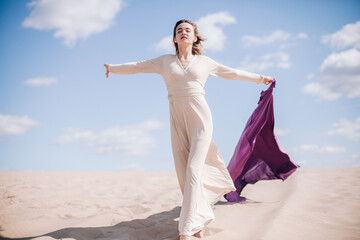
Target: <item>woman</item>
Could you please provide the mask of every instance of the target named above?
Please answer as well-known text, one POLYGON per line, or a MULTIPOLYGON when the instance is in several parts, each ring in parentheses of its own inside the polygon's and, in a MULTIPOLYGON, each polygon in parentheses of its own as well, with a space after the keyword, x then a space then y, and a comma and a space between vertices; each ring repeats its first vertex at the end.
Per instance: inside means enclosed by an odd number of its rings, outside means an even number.
POLYGON ((105 64, 107 78, 110 72, 117 74, 160 73, 165 81, 168 92, 172 149, 177 176, 183 198, 178 227, 180 235, 180 240, 190 239, 191 235, 201 238, 203 234, 202 229, 215 219, 212 207, 223 195, 236 189, 222 158, 212 140, 213 126, 211 113, 204 96, 205 92, 203 88, 209 75, 217 76, 224 79, 249 81, 268 84, 272 81, 272 77, 243 71, 225 66, 201 54, 201 42, 205 40, 200 34, 195 23, 189 20, 182 19, 176 23, 173 32, 173 41, 177 54, 166 54, 153 59, 119 64, 105 64))

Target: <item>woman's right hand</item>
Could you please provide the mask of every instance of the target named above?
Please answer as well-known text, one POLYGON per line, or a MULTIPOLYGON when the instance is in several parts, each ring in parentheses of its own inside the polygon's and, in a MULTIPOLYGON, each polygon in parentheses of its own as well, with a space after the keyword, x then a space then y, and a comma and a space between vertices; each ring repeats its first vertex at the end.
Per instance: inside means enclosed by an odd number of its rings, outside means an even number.
POLYGON ((109 71, 108 66, 110 65, 105 63, 104 65, 106 68, 106 73, 105 74, 108 79, 109 73, 109 71))

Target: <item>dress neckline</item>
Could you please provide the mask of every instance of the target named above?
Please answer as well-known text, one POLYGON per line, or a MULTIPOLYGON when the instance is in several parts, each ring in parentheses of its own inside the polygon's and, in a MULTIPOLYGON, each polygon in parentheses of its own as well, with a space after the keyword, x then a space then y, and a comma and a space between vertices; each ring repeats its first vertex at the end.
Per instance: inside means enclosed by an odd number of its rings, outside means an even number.
POLYGON ((179 59, 176 53, 175 55, 176 59, 181 68, 182 68, 184 72, 187 72, 187 70, 191 64, 197 56, 196 54, 194 55, 193 56, 193 57, 190 61, 185 68, 184 68, 179 59))

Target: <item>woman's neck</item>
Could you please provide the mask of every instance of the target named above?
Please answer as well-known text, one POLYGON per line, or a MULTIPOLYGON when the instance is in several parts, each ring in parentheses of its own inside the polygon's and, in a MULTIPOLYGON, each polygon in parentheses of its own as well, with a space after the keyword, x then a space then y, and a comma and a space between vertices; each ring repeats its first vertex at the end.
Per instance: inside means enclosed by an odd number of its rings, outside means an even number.
POLYGON ((179 58, 188 59, 189 57, 191 58, 193 56, 192 51, 192 45, 187 45, 189 46, 180 47, 179 45, 179 52, 178 56, 179 58))

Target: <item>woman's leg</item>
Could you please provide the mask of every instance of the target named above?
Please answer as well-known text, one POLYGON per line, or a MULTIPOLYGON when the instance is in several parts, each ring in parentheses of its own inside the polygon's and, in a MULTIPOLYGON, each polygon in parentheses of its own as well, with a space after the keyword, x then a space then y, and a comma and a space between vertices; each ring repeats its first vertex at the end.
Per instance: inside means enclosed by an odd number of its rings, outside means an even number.
POLYGON ((232 191, 236 191, 233 181, 229 173, 222 157, 219 152, 217 147, 212 140, 208 153, 207 158, 205 162, 202 179, 204 184, 206 195, 212 206, 222 198, 224 194, 232 191))
POLYGON ((190 236, 198 232, 203 229, 206 223, 215 218, 211 207, 204 190, 203 183, 201 179, 204 164, 210 144, 210 141, 206 138, 194 138, 193 137, 189 152, 186 148, 186 139, 181 138, 181 136, 185 136, 176 130, 176 126, 172 126, 171 129, 172 130, 171 135, 174 161, 180 187, 183 194, 183 198, 179 221, 179 229, 180 235, 186 235, 190 236))
POLYGON ((188 162, 186 169, 186 176, 185 181, 183 202, 180 214, 179 223, 179 228, 180 234, 192 235, 201 230, 210 222, 214 219, 214 214, 206 195, 202 179, 203 169, 205 161, 210 144, 211 139, 201 138, 194 139, 193 137, 188 162))
POLYGON ((183 194, 183 198, 179 221, 179 229, 180 235, 184 235, 191 236, 197 233, 201 230, 215 218, 207 195, 204 186, 203 178, 204 166, 212 140, 212 119, 210 110, 203 96, 197 96, 189 98, 182 98, 172 102, 170 106, 171 122, 171 134, 174 159, 179 182, 183 194))
POLYGON ((184 187, 185 183, 186 167, 188 160, 190 148, 189 140, 184 125, 185 124, 181 117, 178 116, 178 109, 176 109, 177 105, 172 104, 170 110, 170 114, 171 140, 174 163, 178 180, 182 195, 184 195, 184 187))

